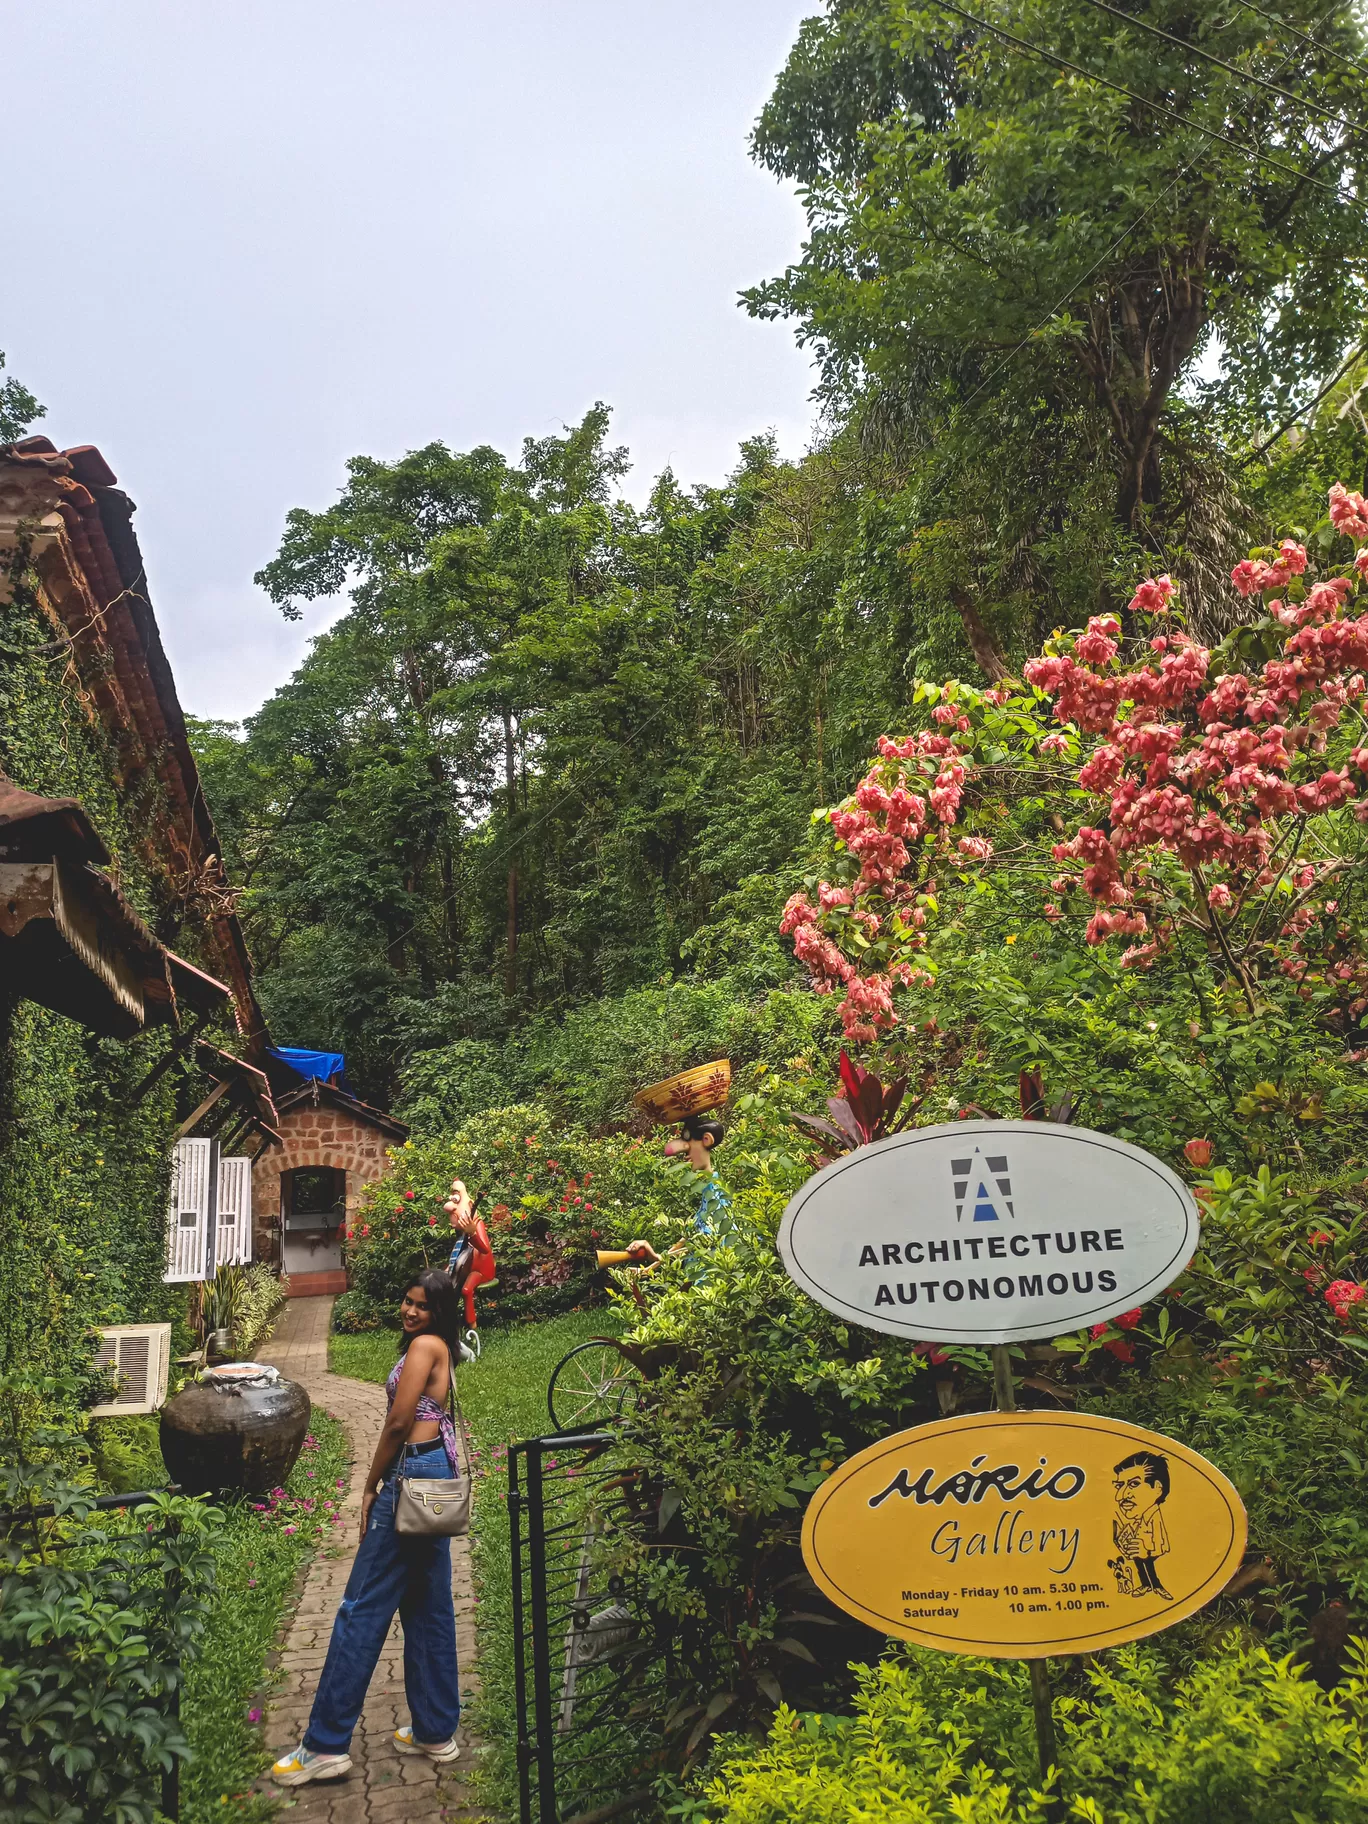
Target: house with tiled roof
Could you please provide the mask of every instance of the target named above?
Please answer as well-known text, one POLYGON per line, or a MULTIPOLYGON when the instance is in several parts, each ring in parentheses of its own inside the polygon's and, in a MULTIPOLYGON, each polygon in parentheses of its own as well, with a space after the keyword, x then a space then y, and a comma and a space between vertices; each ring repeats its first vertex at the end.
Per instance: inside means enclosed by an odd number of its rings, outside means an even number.
POLYGON ((90 1335, 107 1325, 181 1320, 186 1296, 168 1262, 167 1201, 178 1140, 241 1158, 243 1183, 252 1159, 280 1142, 266 1062, 269 1037, 230 883, 156 621, 130 500, 104 456, 90 445, 61 450, 44 437, 0 447, 0 1367, 67 1370, 87 1359, 90 1335))

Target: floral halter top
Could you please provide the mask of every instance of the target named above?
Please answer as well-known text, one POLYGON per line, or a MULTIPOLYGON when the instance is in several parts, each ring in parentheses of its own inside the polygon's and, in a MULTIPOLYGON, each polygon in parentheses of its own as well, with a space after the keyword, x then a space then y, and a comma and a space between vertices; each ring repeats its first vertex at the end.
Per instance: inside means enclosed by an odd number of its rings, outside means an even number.
MULTIPOLYGON (((441 1441, 446 1451, 452 1477, 460 1476, 460 1457, 454 1421, 448 1408, 441 1406, 425 1392, 419 1398, 414 1417, 414 1421, 437 1421, 441 1441)), ((392 1407, 403 1365, 402 1357, 395 1365, 386 1381, 387 1406, 392 1407)), ((454 1365, 449 1358, 449 1376, 454 1372, 454 1365)))

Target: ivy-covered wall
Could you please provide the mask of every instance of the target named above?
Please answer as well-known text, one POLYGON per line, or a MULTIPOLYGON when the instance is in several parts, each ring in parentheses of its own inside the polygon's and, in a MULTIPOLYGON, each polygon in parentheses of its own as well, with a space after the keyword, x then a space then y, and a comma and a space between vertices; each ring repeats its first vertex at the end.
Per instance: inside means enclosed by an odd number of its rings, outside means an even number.
MULTIPOLYGON (((22 983, 0 979, 0 1369, 68 1370, 90 1354, 92 1325, 173 1318, 184 1306, 183 1288, 164 1286, 164 1230, 172 1146, 178 1121, 204 1093, 204 1080, 188 1066, 172 1066, 140 1100, 137 1091, 174 1041, 174 1032, 162 1027, 125 1043, 101 1038, 22 996, 22 983)), ((158 935, 192 957, 199 948, 193 926, 181 930, 172 884, 148 863, 149 838, 162 811, 160 784, 149 767, 138 781, 121 781, 110 739, 90 708, 66 640, 56 640, 31 574, 16 565, 10 601, 0 603, 0 766, 18 785, 37 793, 78 798, 115 858, 121 890, 158 935)))

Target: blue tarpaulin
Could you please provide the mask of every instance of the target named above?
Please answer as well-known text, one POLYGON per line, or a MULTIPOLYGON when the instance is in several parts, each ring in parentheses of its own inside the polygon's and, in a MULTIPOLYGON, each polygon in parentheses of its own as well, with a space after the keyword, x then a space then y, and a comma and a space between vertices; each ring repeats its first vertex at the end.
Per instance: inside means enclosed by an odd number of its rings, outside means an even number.
POLYGON ((305 1079, 316 1079, 323 1081, 339 1076, 343 1071, 345 1063, 344 1055, 307 1049, 269 1047, 270 1055, 286 1065, 305 1079))

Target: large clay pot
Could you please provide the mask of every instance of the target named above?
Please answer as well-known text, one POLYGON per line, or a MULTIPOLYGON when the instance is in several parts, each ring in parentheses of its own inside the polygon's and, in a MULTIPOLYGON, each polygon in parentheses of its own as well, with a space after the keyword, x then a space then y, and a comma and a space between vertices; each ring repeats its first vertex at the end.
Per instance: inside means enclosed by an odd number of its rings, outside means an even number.
POLYGON ((190 1494, 229 1492, 263 1493, 283 1483, 299 1454, 308 1431, 311 1403, 304 1387, 251 1364, 238 1363, 221 1370, 210 1370, 162 1407, 160 1415, 160 1441, 163 1458, 172 1480, 190 1494))

